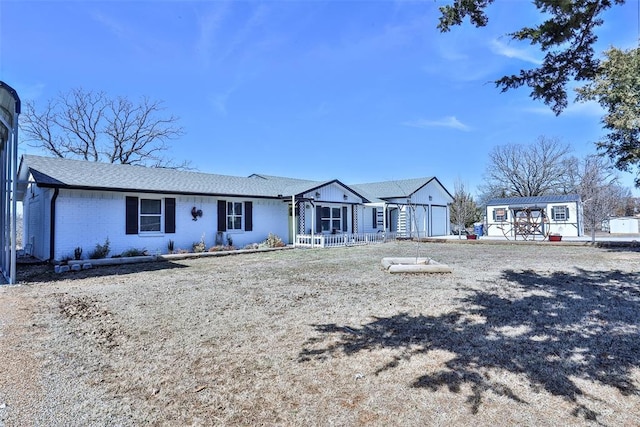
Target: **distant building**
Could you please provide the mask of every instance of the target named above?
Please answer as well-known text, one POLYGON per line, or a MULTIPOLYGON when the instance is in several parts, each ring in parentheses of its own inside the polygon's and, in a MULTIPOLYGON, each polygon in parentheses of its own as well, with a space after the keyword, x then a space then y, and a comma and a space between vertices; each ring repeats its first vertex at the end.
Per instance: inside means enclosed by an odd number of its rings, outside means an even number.
POLYGON ((608 220, 609 224, 609 232, 613 234, 640 234, 640 218, 636 217, 620 217, 618 218, 611 218, 608 220))

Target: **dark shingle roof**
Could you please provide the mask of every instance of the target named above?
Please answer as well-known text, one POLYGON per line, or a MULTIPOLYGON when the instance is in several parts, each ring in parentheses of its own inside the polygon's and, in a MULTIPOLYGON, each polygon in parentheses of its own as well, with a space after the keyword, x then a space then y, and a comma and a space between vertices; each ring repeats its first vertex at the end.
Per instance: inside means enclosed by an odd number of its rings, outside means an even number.
POLYGON ((511 205, 532 206, 538 204, 572 202, 580 201, 580 196, 576 194, 570 194, 568 195, 548 195, 542 196, 520 197, 499 198, 495 198, 488 201, 486 205, 511 205))
POLYGON ((421 178, 363 184, 347 186, 337 180, 317 181, 257 174, 246 177, 230 176, 178 170, 96 162, 29 155, 23 155, 20 167, 20 180, 27 180, 29 171, 39 186, 84 189, 95 189, 119 191, 205 195, 217 195, 272 198, 297 196, 329 184, 336 183, 355 192, 367 201, 373 201, 398 197, 407 197, 414 193, 435 178, 421 178))
POLYGON ((38 185, 48 187, 96 189, 119 191, 205 195, 215 195, 274 198, 298 195, 337 181, 317 181, 255 174, 248 177, 231 176, 179 170, 96 162, 29 155, 24 155, 21 164, 21 179, 26 180, 28 176, 25 164, 38 185))
POLYGON ((92 188, 109 190, 145 192, 157 192, 181 194, 253 196, 258 197, 277 197, 284 194, 283 189, 273 181, 251 178, 211 174, 196 172, 128 165, 93 162, 86 161, 26 155, 22 159, 21 172, 24 164, 28 167, 38 185, 42 186, 76 188, 92 188))

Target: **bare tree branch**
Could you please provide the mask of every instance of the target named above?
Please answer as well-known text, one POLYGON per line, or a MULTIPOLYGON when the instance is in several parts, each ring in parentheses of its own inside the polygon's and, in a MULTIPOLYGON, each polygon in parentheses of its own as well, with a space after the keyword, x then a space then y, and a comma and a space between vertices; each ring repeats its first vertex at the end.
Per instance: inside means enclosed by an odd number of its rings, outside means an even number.
POLYGON ((150 100, 146 97, 135 103, 124 97, 110 98, 103 92, 85 91, 81 89, 73 89, 49 102, 42 112, 37 111, 34 103, 26 103, 26 107, 21 117, 21 128, 23 133, 32 144, 59 157, 79 158, 84 160, 183 169, 190 169, 188 162, 176 163, 164 156, 170 148, 169 141, 184 135, 184 129, 177 124, 178 120, 176 116, 164 114, 163 102, 150 100))
POLYGON ((539 137, 533 144, 527 145, 512 144, 495 147, 489 154, 489 162, 485 174, 486 183, 482 190, 491 192, 494 197, 525 197, 556 193, 564 193, 566 177, 566 160, 570 151, 569 145, 560 143, 557 139, 539 137))

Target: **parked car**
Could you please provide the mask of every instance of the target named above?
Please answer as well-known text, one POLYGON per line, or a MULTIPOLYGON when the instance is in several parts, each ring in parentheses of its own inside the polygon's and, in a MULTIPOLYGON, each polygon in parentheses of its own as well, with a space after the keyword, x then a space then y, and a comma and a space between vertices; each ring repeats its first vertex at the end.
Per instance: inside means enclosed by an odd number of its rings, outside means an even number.
POLYGON ((464 227, 460 229, 459 226, 457 225, 452 224, 450 228, 451 230, 451 234, 454 235, 465 235, 469 234, 469 233, 465 227, 464 229, 464 227), (460 230, 460 234, 458 231, 460 230))

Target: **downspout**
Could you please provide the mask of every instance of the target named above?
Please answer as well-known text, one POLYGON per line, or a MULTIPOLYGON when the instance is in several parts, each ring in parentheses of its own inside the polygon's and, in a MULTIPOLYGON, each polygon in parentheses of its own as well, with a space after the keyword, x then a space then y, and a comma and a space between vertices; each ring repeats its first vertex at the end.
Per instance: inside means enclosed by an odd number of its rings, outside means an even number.
POLYGON ((51 200, 50 217, 50 254, 49 258, 52 262, 54 260, 55 250, 55 219, 56 205, 55 203, 59 193, 59 188, 55 187, 53 196, 51 200))

